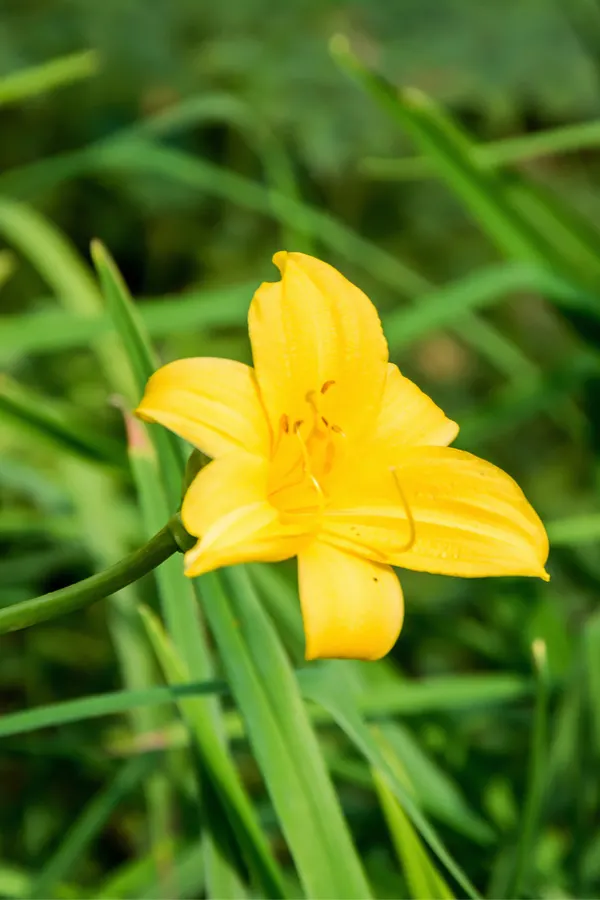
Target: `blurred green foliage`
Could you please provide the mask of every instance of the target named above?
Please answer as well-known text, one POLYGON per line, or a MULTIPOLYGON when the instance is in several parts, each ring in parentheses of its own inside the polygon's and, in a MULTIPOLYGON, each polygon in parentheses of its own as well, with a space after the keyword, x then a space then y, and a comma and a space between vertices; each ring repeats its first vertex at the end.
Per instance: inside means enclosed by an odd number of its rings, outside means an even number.
MULTIPOLYGON (((346 2, 239 0, 211 5, 189 0, 35 0, 0 4, 0 353, 0 594, 5 606, 71 583, 118 559, 157 528, 176 506, 179 449, 151 432, 156 448, 128 460, 120 403, 135 403, 141 369, 131 368, 131 325, 105 301, 91 264, 89 242, 98 237, 113 254, 162 361, 193 354, 250 358, 244 316, 255 285, 274 276, 269 257, 280 248, 307 250, 334 264, 370 294, 382 314, 394 361, 462 425, 459 444, 513 473, 545 520, 553 543, 550 585, 518 579, 469 581, 403 573, 408 618, 392 658, 380 664, 304 665, 293 566, 251 567, 221 603, 217 582, 200 590, 181 577, 180 561, 90 610, 0 639, 0 897, 276 896, 282 870, 292 896, 312 878, 316 897, 331 875, 284 804, 285 772, 294 797, 318 784, 330 825, 342 828, 326 781, 328 768, 375 897, 465 895, 455 880, 462 870, 485 896, 590 897, 600 892, 600 646, 599 592, 600 318, 600 7, 592 0, 377 0, 346 2), (359 57, 399 86, 418 87, 446 109, 395 97, 360 72, 355 85, 333 60, 328 44, 335 33, 346 34, 359 57), (208 682, 209 698, 168 692, 135 609, 140 600, 160 609, 180 658, 173 658, 159 628, 153 639, 166 681, 208 682), (547 661, 532 661, 533 640, 545 641, 547 661), (202 591, 209 636, 199 624, 196 602, 202 591), (277 634, 300 673, 298 680, 287 664, 277 634), (274 688, 262 668, 267 658, 277 676, 274 688), (444 845, 432 846, 429 819, 444 845), (309 753, 304 773, 297 746, 309 753)), ((363 876, 348 863, 347 885, 357 891, 363 876)), ((320 828, 318 811, 308 809, 306 821, 320 828)), ((350 859, 346 835, 336 849, 350 859)))

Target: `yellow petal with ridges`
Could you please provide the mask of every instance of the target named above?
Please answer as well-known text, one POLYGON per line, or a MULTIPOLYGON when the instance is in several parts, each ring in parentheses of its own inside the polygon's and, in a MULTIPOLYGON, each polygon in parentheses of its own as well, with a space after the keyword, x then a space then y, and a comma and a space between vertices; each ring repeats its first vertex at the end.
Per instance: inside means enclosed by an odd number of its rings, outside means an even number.
POLYGON ((391 568, 368 561, 326 545, 317 540, 313 542, 299 554, 298 565, 300 598, 306 638, 306 658, 350 658, 373 660, 381 658, 393 647, 402 627, 404 608, 402 591, 397 577, 391 568))
POLYGON ((295 422, 311 422, 314 416, 323 417, 352 440, 372 427, 380 405, 386 373, 387 347, 376 310, 367 296, 331 266, 304 254, 280 252, 273 258, 282 275, 280 282, 263 284, 255 293, 249 313, 249 328, 257 380, 274 432, 278 431, 284 415, 292 427, 295 422))
POLYGON ((527 575, 548 578, 544 568, 548 553, 548 541, 544 526, 514 480, 497 467, 468 453, 450 448, 419 447, 398 451, 395 458, 395 473, 390 471, 385 460, 368 459, 347 485, 345 497, 338 490, 337 507, 324 517, 322 539, 342 548, 402 567, 435 573, 467 577, 507 575, 527 575), (410 548, 399 550, 410 534, 406 504, 414 523, 414 542, 410 548))
POLYGON ((401 374, 397 366, 390 363, 387 367, 387 373, 382 402, 373 439, 374 443, 387 444, 392 452, 400 447, 421 445, 446 446, 456 438, 460 427, 446 416, 443 411, 415 384, 401 374))
POLYGON ((304 546, 306 536, 300 527, 281 524, 279 512, 266 500, 268 461, 240 450, 213 461, 197 475, 187 491, 182 507, 181 515, 184 526, 189 533, 201 539, 185 556, 185 571, 188 576, 195 576, 222 566, 255 560, 278 561, 292 557, 304 546))
POLYGON ((270 431, 267 418, 261 402, 253 369, 237 361, 209 357, 176 360, 157 370, 149 380, 142 400, 136 412, 143 419, 162 424, 211 457, 218 457, 233 450, 244 449, 260 455, 268 455, 270 446, 270 431))

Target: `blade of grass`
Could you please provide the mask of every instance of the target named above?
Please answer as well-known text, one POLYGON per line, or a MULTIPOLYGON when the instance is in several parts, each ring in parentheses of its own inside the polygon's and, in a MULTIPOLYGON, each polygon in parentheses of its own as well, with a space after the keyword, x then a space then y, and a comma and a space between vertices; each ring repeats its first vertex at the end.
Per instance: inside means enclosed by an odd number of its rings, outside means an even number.
POLYGON ((581 544, 590 542, 594 543, 600 541, 600 514, 592 513, 563 518, 545 523, 550 541, 553 546, 577 546, 581 544))
POLYGON ((44 866, 30 887, 30 900, 41 900, 53 896, 56 885, 70 875, 72 870, 104 827, 108 819, 118 805, 133 791, 156 764, 156 760, 151 757, 141 757, 130 760, 119 769, 113 780, 94 797, 68 831, 60 845, 44 866))
MULTIPOLYGON (((301 210, 322 243, 371 272, 375 277, 410 298, 425 292, 431 285, 426 279, 409 270, 392 255, 365 240, 326 214, 284 197, 279 198, 275 209, 270 205, 269 196, 262 187, 236 174, 174 150, 126 141, 121 141, 104 148, 98 154, 96 168, 153 173, 157 176, 178 180, 191 188, 222 197, 252 210, 269 215, 276 213, 279 221, 292 221, 301 210)), ((467 315, 463 323, 468 326, 458 328, 457 336, 487 358, 492 365, 511 378, 519 378, 526 366, 529 370, 532 364, 517 346, 506 339, 489 323, 467 315), (515 366, 521 364, 515 372, 515 366)))
POLYGON ((398 90, 381 76, 366 68, 351 51, 349 43, 343 35, 338 35, 331 41, 331 53, 338 65, 393 119, 405 129, 452 189, 501 249, 511 257, 544 263, 553 257, 551 248, 510 205, 505 196, 500 178, 473 159, 469 142, 447 117, 443 117, 431 98, 413 88, 398 90))
POLYGON ((596 312, 600 306, 597 292, 600 281, 600 235, 588 220, 573 207, 569 207, 542 185, 525 178, 516 173, 507 173, 503 178, 505 195, 511 204, 552 247, 555 258, 563 269, 572 279, 590 287, 595 293, 595 306, 596 312))
MULTIPOLYGON (((273 188, 273 203, 277 203, 278 195, 297 201, 301 200, 296 181, 292 162, 285 150, 283 145, 251 106, 234 95, 222 92, 189 97, 163 111, 146 119, 129 129, 129 133, 150 137, 160 137, 169 136, 205 122, 222 121, 239 130, 262 162, 267 183, 273 188)), ((310 224, 299 214, 293 224, 284 223, 283 236, 284 246, 311 253, 310 224)))
MULTIPOLYGON (((455 782, 422 749, 409 730, 398 722, 383 721, 378 724, 377 733, 381 746, 386 745, 398 764, 401 760, 402 768, 414 788, 424 811, 479 844, 483 845, 492 843, 495 838, 494 832, 485 820, 471 809, 455 782)), ((400 682, 398 689, 402 689, 400 682)))
MULTIPOLYGON (((586 659, 586 672, 588 680, 588 686, 587 693, 590 699, 591 716, 595 755, 596 759, 600 758, 600 614, 596 613, 586 623, 584 634, 584 647, 586 659)), ((598 537, 600 540, 600 517, 598 517, 598 537)))
MULTIPOLYGON (((570 124, 556 128, 477 145, 473 150, 475 160, 484 167, 495 168, 540 158, 571 153, 578 153, 583 149, 600 147, 600 120, 593 121, 570 124)), ((369 157, 362 160, 359 168, 362 173, 376 179, 402 181, 436 176, 436 171, 428 156, 393 159, 369 157)))
POLYGON ((337 62, 380 106, 406 130, 480 225, 502 252, 513 258, 539 262, 580 282, 597 288, 600 278, 600 264, 599 260, 600 236, 573 211, 569 210, 518 175, 505 176, 482 163, 476 152, 476 146, 468 134, 428 96, 412 88, 398 90, 381 76, 365 68, 352 53, 346 39, 339 35, 332 43, 332 52, 337 62))
MULTIPOLYGON (((139 172, 166 179, 174 179, 194 190, 217 196, 292 226, 301 219, 305 227, 325 246, 368 271, 377 279, 408 297, 414 298, 431 287, 427 279, 407 267, 394 256, 361 237, 326 213, 287 196, 277 196, 274 203, 273 192, 250 180, 187 154, 137 140, 118 138, 54 160, 43 162, 39 178, 33 165, 20 171, 10 172, 0 179, 0 185, 7 191, 27 196, 35 185, 36 192, 48 184, 90 171, 139 172)), ((515 362, 521 361, 524 369, 528 359, 489 323, 471 317, 465 322, 469 327, 458 329, 457 336, 487 358, 491 365, 510 378, 520 377, 520 370, 515 371, 515 362)))
MULTIPOLYGON (((0 229, 27 257, 56 293, 58 299, 68 311, 84 317, 95 317, 102 309, 102 300, 89 270, 67 239, 43 217, 27 207, 0 197, 0 229)), ((83 527, 87 526, 88 542, 100 564, 122 558, 127 548, 121 536, 121 524, 112 501, 114 485, 107 483, 103 495, 94 494, 88 490, 92 481, 95 487, 101 473, 83 472, 70 460, 70 477, 66 480, 71 489, 79 472, 86 483, 84 491, 74 493, 73 500, 83 527), (96 520, 89 525, 93 496, 96 520)), ((108 623, 126 687, 137 688, 151 684, 153 679, 152 661, 140 633, 138 621, 134 621, 134 609, 137 597, 137 587, 127 587, 112 598, 108 607, 108 623)), ((126 358, 111 334, 98 338, 94 334, 92 343, 109 385, 124 396, 132 396, 133 386, 126 358)), ((160 774, 152 774, 145 786, 151 836, 163 837, 162 831, 167 819, 168 792, 159 789, 160 774)), ((132 713, 132 726, 138 733, 156 725, 155 711, 142 710, 132 713)), ((43 601, 29 603, 29 613, 38 618, 48 606, 43 601)), ((8 618, 21 615, 19 610, 5 611, 8 618)), ((63 595, 62 602, 68 608, 68 599, 63 595)))
POLYGON ((99 71, 99 56, 93 49, 56 58, 40 65, 30 67, 3 76, 0 80, 0 107, 6 105, 22 101, 93 76, 99 71))
POLYGON ((121 446, 118 442, 78 424, 74 410, 67 410, 66 406, 40 397, 32 391, 24 388, 7 375, 0 375, 0 414, 30 433, 35 437, 44 441, 55 449, 80 457, 88 462, 121 468, 126 460, 121 446))
POLYGON ((326 708, 346 735, 374 768, 381 773, 390 788, 401 804, 404 811, 432 851, 469 897, 478 899, 479 895, 464 871, 449 853, 395 772, 387 762, 371 732, 350 700, 338 688, 325 673, 313 670, 315 674, 310 683, 302 682, 303 696, 326 708))
POLYGON ((359 260, 363 266, 377 273, 379 278, 409 296, 419 293, 427 286, 427 281, 395 257, 382 250, 324 212, 293 198, 278 194, 273 205, 273 192, 254 182, 224 168, 182 152, 140 140, 121 139, 97 148, 93 160, 93 169, 145 173, 181 182, 196 190, 219 197, 293 227, 298 219, 305 221, 324 244, 349 259, 359 260))
MULTIPOLYGON (((135 384, 137 397, 141 398, 149 376, 158 366, 158 362, 126 286, 114 262, 107 251, 99 241, 94 241, 91 248, 93 260, 99 277, 108 311, 115 328, 119 334, 130 364, 135 384)), ((181 471, 184 461, 183 449, 176 436, 168 430, 158 426, 150 426, 153 441, 161 458, 164 462, 160 472, 155 473, 164 479, 164 486, 168 502, 172 511, 178 507, 181 499, 182 487, 181 471)), ((160 513, 166 512, 166 518, 170 517, 168 507, 161 503, 160 513)), ((138 430, 139 437, 143 441, 143 432, 138 430)), ((160 502, 155 496, 154 505, 160 502)))
POLYGON ((227 685, 221 681, 212 680, 205 682, 192 682, 170 686, 156 686, 133 690, 121 690, 98 695, 90 695, 80 699, 70 700, 4 715, 0 719, 0 738, 30 733, 38 730, 101 717, 121 714, 136 708, 161 704, 169 704, 181 696, 223 693, 227 691, 227 685))
MULTIPOLYGON (((157 522, 168 519, 170 504, 178 504, 181 493, 183 457, 174 437, 161 429, 151 431, 154 449, 146 437, 148 429, 126 414, 131 462, 141 504, 143 521, 149 532, 157 522)), ((195 678, 211 677, 213 669, 191 582, 185 578, 180 561, 174 560, 156 572, 164 613, 170 633, 187 671, 195 678)), ((131 364, 135 382, 140 393, 155 368, 154 353, 125 285, 116 266, 105 249, 95 241, 92 251, 111 315, 131 364)), ((196 722, 201 721, 205 732, 202 757, 206 768, 214 774, 215 765, 230 774, 229 793, 237 791, 238 803, 243 791, 227 752, 218 702, 198 701, 194 703, 196 722)), ((239 840, 246 851, 251 869, 270 891, 279 876, 272 859, 265 856, 265 847, 248 816, 248 810, 242 806, 243 818, 234 818, 239 840)), ((210 872, 223 871, 223 861, 215 858, 215 848, 212 842, 207 846, 207 860, 210 872)), ((205 812, 205 820, 211 835, 214 824, 212 817, 205 812)), ((227 810, 230 797, 221 790, 222 800, 227 810)))
MULTIPOLYGON (((249 858, 253 860, 265 891, 269 897, 287 896, 280 871, 272 856, 249 799, 229 757, 215 739, 211 719, 204 704, 195 698, 178 698, 178 706, 188 726, 215 787, 219 792, 232 817, 238 839, 242 841, 249 858)), ((150 640, 165 676, 170 685, 184 684, 189 678, 184 662, 177 653, 156 617, 147 608, 141 607, 140 612, 150 640)))
POLYGON ((374 784, 392 839, 398 859, 404 871, 412 897, 418 900, 437 900, 441 898, 452 900, 453 894, 431 861, 422 843, 395 796, 389 788, 385 780, 376 769, 372 769, 372 775, 374 784))
MULTIPOLYGON (((162 900, 166 894, 157 892, 163 885, 157 885, 153 856, 145 855, 134 860, 130 860, 109 874, 107 878, 95 887, 93 892, 94 900, 129 900, 135 898, 146 900, 150 897, 158 897, 162 900)), ((202 865, 198 865, 198 859, 201 854, 201 844, 197 843, 183 848, 177 847, 173 867, 174 880, 180 891, 179 896, 186 896, 185 888, 191 888, 190 895, 201 892, 203 881, 202 865), (192 872, 182 878, 182 870, 187 870, 193 860, 196 864, 192 872)))
MULTIPOLYGON (((210 330, 242 325, 245 321, 250 298, 257 284, 251 283, 231 287, 195 292, 180 296, 166 296, 150 301, 141 302, 137 305, 141 319, 149 336, 158 337, 187 332, 193 328, 210 330)), ((0 317, 0 359, 19 354, 57 351, 86 346, 94 339, 109 332, 113 326, 109 315, 102 314, 92 317, 86 317, 76 313, 56 310, 32 311, 24 315, 15 315, 0 317)))
POLYGON ((229 590, 225 593, 217 575, 204 576, 200 581, 205 613, 218 646, 223 665, 248 732, 248 736, 270 794, 304 888, 310 897, 368 897, 370 893, 337 800, 327 774, 317 742, 307 720, 294 679, 281 646, 253 593, 251 585, 244 570, 237 567, 226 572, 229 590))
MULTIPOLYGON (((383 721, 381 727, 386 738, 393 746, 412 782, 424 810, 474 840, 484 843, 494 836, 487 823, 472 811, 453 782, 422 750, 417 742, 406 729, 397 724, 383 721)), ((301 617, 296 593, 289 582, 282 577, 272 565, 256 564, 248 567, 248 573, 276 623, 283 627, 287 641, 291 644, 298 659, 303 657, 304 640, 301 617)), ((339 688, 352 695, 353 704, 362 711, 365 718, 369 715, 368 708, 364 701, 369 695, 368 679, 357 676, 357 671, 351 663, 337 662, 330 664, 329 670, 339 688)), ((413 688, 413 683, 404 681, 394 670, 390 682, 390 692, 402 697, 413 688)), ((299 673, 300 684, 311 681, 314 677, 309 670, 299 673)), ((377 696, 382 688, 379 680, 373 690, 373 696, 377 696)))
POLYGON ((529 893, 527 883, 528 875, 535 857, 535 839, 540 826, 541 810, 546 782, 548 747, 548 723, 549 676, 545 642, 536 638, 532 647, 537 688, 529 764, 527 786, 521 822, 521 832, 518 838, 515 863, 507 893, 508 897, 520 897, 524 889, 529 893))
MULTIPOLYGON (((0 232, 24 254, 52 288, 66 309, 80 316, 95 317, 102 311, 102 299, 90 272, 66 237, 37 212, 23 204, 0 195, 0 232)), ((111 387, 129 398, 135 397, 135 389, 128 364, 123 352, 112 335, 104 335, 93 341, 93 346, 103 367, 105 376, 111 387)))
MULTIPOLYGON (((148 428, 125 412, 130 459, 146 532, 150 533, 157 523, 168 517, 169 511, 166 494, 177 491, 176 503, 181 493, 181 449, 172 439, 172 435, 161 429, 152 430, 157 453, 147 437, 148 428), (161 473, 171 476, 171 485, 161 482, 161 473), (163 461, 159 470, 158 458, 163 461)), ((180 559, 172 559, 155 571, 163 611, 170 633, 186 664, 186 670, 195 678, 209 678, 213 671, 206 641, 196 607, 192 584, 184 575, 180 559)), ((93 248, 93 253, 114 320, 117 325, 132 364, 135 379, 141 391, 154 367, 153 352, 135 312, 131 299, 113 262, 101 246, 97 243, 93 248)), ((206 798, 214 790, 201 770, 197 776, 203 787, 201 809, 207 831, 205 846, 207 874, 212 879, 221 875, 219 889, 223 889, 225 874, 229 883, 234 884, 233 867, 229 866, 211 837, 221 818, 218 795, 212 803, 213 809, 209 813, 206 798)), ((204 738, 204 764, 212 773, 216 764, 232 769, 226 748, 218 702, 208 700, 195 702, 196 715, 202 715, 204 738), (206 752, 211 753, 212 769, 207 762, 206 752)), ((257 869, 258 879, 268 884, 273 874, 265 865, 262 846, 256 847, 256 835, 241 828, 241 846, 248 845, 251 869, 257 869)))
MULTIPOLYGON (((469 710, 510 703, 530 695, 531 689, 529 682, 515 677, 501 676, 477 679, 467 676, 457 676, 448 680, 444 678, 431 678, 419 683, 402 682, 402 690, 376 691, 358 698, 358 708, 363 716, 375 720, 394 715, 412 715, 469 710)), ((172 688, 157 686, 133 690, 122 690, 47 705, 34 709, 6 714, 0 718, 0 738, 30 733, 39 729, 123 713, 139 707, 170 703, 181 694, 211 694, 227 692, 227 684, 216 679, 203 682, 192 682, 172 688)), ((232 737, 239 738, 245 733, 236 714, 226 717, 227 732, 232 737)), ((331 716, 326 710, 310 709, 310 719, 317 724, 331 724, 331 716)), ((302 671, 297 673, 300 686, 307 685, 308 691, 312 683, 312 673, 302 671)))
POLYGON ((395 350, 403 348, 439 329, 447 328, 459 321, 469 312, 487 308, 496 304, 511 293, 538 293, 560 308, 582 310, 600 319, 600 304, 596 297, 544 268, 529 263, 511 262, 484 268, 423 296, 417 305, 389 313, 383 317, 384 329, 391 347, 395 350))

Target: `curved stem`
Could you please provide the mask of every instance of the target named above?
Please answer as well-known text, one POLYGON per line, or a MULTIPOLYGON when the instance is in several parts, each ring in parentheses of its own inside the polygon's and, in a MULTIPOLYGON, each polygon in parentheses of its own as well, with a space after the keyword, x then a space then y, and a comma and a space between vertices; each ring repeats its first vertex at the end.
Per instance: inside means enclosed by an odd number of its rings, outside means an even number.
POLYGON ((189 549, 196 542, 184 530, 178 516, 173 516, 166 525, 143 546, 134 551, 106 570, 67 587, 33 599, 21 602, 0 610, 0 634, 22 629, 85 607, 118 591, 147 574, 175 553, 189 549))

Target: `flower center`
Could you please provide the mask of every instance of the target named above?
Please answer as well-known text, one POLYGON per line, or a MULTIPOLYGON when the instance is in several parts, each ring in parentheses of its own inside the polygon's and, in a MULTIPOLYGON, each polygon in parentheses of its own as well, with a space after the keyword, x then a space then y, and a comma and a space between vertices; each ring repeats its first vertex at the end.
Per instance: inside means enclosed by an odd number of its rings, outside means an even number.
POLYGON ((282 414, 271 460, 268 488, 268 499, 285 515, 291 517, 319 516, 327 503, 326 486, 327 477, 331 471, 340 445, 345 436, 341 428, 327 417, 325 395, 336 383, 332 380, 324 382, 319 390, 311 390, 304 396, 307 407, 306 418, 291 420, 288 414, 282 414))

